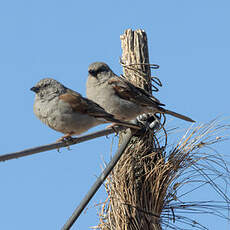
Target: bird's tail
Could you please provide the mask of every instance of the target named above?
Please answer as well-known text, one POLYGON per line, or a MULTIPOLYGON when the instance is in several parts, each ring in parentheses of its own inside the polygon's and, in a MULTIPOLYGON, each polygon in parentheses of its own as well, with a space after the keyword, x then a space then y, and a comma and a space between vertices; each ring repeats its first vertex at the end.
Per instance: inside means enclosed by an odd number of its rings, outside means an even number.
POLYGON ((162 108, 159 108, 159 112, 165 113, 173 116, 186 121, 191 122, 195 122, 195 121, 188 117, 178 113, 162 108))
POLYGON ((123 121, 120 120, 115 118, 114 117, 113 115, 105 112, 105 113, 101 114, 104 116, 102 117, 97 117, 97 119, 98 119, 104 123, 112 123, 112 125, 110 125, 106 128, 110 128, 113 127, 117 125, 118 126, 123 126, 134 129, 140 130, 141 128, 140 126, 134 123, 123 121), (106 115, 108 116, 105 116, 106 115))

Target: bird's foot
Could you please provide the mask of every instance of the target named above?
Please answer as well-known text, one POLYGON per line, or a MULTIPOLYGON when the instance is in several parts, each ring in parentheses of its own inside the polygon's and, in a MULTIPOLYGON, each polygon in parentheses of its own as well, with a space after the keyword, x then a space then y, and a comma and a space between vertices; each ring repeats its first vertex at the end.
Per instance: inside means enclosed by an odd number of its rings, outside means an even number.
POLYGON ((69 133, 65 135, 58 139, 56 142, 69 142, 73 140, 73 137, 70 135, 73 135, 73 133, 69 133))
POLYGON ((161 126, 160 120, 158 116, 156 115, 151 114, 147 113, 149 114, 144 114, 140 115, 136 118, 137 120, 137 122, 141 123, 143 125, 148 129, 152 131, 154 131, 158 130, 161 126))

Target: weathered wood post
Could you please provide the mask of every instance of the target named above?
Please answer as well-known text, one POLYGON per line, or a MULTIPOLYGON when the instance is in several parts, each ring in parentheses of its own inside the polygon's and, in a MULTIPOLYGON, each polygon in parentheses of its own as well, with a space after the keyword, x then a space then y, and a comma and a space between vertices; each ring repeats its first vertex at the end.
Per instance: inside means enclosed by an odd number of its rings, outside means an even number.
MULTIPOLYGON (((162 207, 159 207, 157 200, 159 198, 159 194, 154 194, 156 189, 153 189, 154 183, 155 173, 151 173, 156 164, 156 161, 160 161, 163 159, 159 155, 160 145, 154 141, 153 132, 147 132, 140 137, 133 137, 123 156, 115 167, 107 183, 107 190, 109 197, 109 203, 104 221, 100 218, 103 223, 99 225, 101 229, 120 230, 135 230, 139 229, 150 230, 160 230, 160 216, 162 207)), ((149 64, 147 37, 146 33, 142 30, 133 31, 129 28, 121 37, 122 55, 122 59, 124 75, 129 81, 138 86, 143 88, 151 93, 151 72, 149 64)), ((124 134, 120 135, 121 140, 124 134)))

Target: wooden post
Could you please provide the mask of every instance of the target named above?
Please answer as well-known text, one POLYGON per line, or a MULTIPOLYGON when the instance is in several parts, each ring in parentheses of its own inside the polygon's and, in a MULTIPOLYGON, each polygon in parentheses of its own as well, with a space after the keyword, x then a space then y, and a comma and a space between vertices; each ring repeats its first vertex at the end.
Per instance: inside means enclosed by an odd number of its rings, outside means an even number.
MULTIPOLYGON (((206 152, 208 148, 202 149, 222 140, 222 136, 217 132, 221 132, 222 128, 226 129, 225 125, 220 125, 214 121, 194 128, 186 133, 176 146, 169 150, 167 146, 167 133, 163 127, 163 133, 146 132, 141 136, 134 136, 131 140, 122 156, 108 178, 105 186, 108 197, 102 207, 100 215, 100 224, 96 227, 103 230, 162 230, 162 226, 177 229, 182 229, 184 224, 193 228, 200 229, 206 228, 195 221, 193 213, 190 218, 184 217, 181 213, 181 209, 184 212, 194 210, 194 213, 201 213, 211 214, 219 216, 228 216, 221 211, 225 210, 229 210, 229 198, 222 190, 222 185, 228 186, 229 182, 225 179, 229 177, 229 167, 223 168, 218 166, 223 165, 227 166, 225 160, 219 155, 216 158, 214 153, 206 152), (209 184, 211 189, 223 198, 223 202, 220 206, 219 199, 217 203, 208 201, 208 205, 204 208, 205 201, 188 201, 183 199, 189 192, 179 193, 184 186, 188 192, 188 184, 191 193, 199 187, 209 184), (220 184, 216 183, 216 178, 220 178, 220 184), (210 161, 214 165, 210 168, 210 161), (177 210, 180 211, 178 216, 177 210), (191 186, 195 186, 193 190, 191 186), (179 195, 180 199, 176 196, 179 195)), ((150 75, 149 60, 147 38, 145 31, 139 30, 133 31, 129 29, 121 37, 122 48, 123 52, 122 57, 122 61, 124 68, 124 76, 134 84, 151 92, 150 75)), ((122 133, 121 138, 126 134, 122 133)))
POLYGON ((130 68, 125 68, 124 66, 123 71, 125 76, 129 81, 138 86, 143 88, 149 92, 151 93, 151 78, 150 80, 151 74, 150 67, 146 65, 140 65, 140 63, 147 64, 149 64, 149 59, 148 48, 147 37, 146 33, 142 30, 140 30, 132 31, 131 29, 127 29, 124 34, 120 36, 122 49, 123 53, 122 54, 122 62, 130 68), (139 70, 143 73, 144 73, 144 76, 139 75, 138 77, 136 70, 139 70), (135 69, 135 70, 129 69, 131 68, 135 69), (133 65, 133 64, 137 64, 138 65, 133 65))
MULTIPOLYGON (((153 133, 149 132, 140 137, 133 137, 130 143, 119 162, 115 167, 106 185, 107 191, 109 195, 109 203, 108 208, 106 211, 106 221, 102 221, 102 225, 97 226, 104 230, 136 230, 140 229, 149 230, 161 230, 160 221, 160 216, 162 208, 156 203, 158 195, 152 193, 156 193, 152 188, 154 183, 155 173, 151 173, 156 164, 156 160, 163 159, 159 155, 159 144, 154 142, 153 133)), ((149 64, 148 46, 146 33, 142 30, 133 31, 129 28, 121 37, 121 43, 123 52, 122 57, 124 76, 126 78, 134 84, 150 92, 151 92, 151 73, 149 65, 139 65, 142 64, 149 64)), ((120 137, 120 140, 125 133, 123 133, 120 137)))

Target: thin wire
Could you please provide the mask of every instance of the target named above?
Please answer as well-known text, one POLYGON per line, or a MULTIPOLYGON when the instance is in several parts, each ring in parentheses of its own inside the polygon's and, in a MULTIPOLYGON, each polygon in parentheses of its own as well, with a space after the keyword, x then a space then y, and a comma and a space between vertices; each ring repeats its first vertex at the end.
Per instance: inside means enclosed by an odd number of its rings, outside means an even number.
MULTIPOLYGON (((160 87, 162 87, 163 86, 159 78, 155 76, 151 76, 151 81, 158 85, 160 87)), ((151 82, 152 91, 157 92, 160 90, 152 83, 151 82)))
POLYGON ((2 155, 0 155, 0 162, 2 162, 8 160, 14 159, 22 157, 27 156, 38 153, 55 149, 59 149, 65 147, 71 146, 72 145, 77 144, 93 139, 111 134, 116 132, 116 133, 125 129, 127 127, 119 126, 115 129, 111 128, 95 132, 92 133, 87 135, 75 138, 69 139, 71 140, 66 140, 62 142, 57 142, 45 145, 27 149, 20 151, 2 155))
POLYGON ((86 206, 97 191, 103 183, 118 161, 122 155, 124 151, 129 143, 132 136, 132 132, 130 131, 128 131, 126 135, 125 135, 122 143, 114 156, 107 166, 98 178, 89 191, 80 203, 78 207, 75 210, 72 215, 62 228, 62 230, 69 230, 78 218, 86 206))
POLYGON ((122 61, 121 57, 119 61, 122 66, 125 67, 139 65, 150 66, 150 68, 157 69, 158 69, 161 67, 157 64, 143 63, 136 63, 126 64, 122 61))
MULTIPOLYGON (((132 70, 137 73, 136 74, 136 75, 147 83, 147 80, 143 77, 146 76, 146 73, 141 70, 134 67, 133 69, 131 66, 138 66, 136 65, 143 66, 149 66, 150 69, 159 69, 160 66, 156 64, 142 63, 135 63, 125 64, 120 57, 120 61, 119 61, 123 68, 128 68, 126 69, 132 70)), ((159 90, 157 86, 162 87, 162 84, 159 78, 155 76, 151 76, 151 83, 152 91, 156 92, 160 91, 159 90), (157 85, 156 87, 154 84, 154 82, 157 85)))

